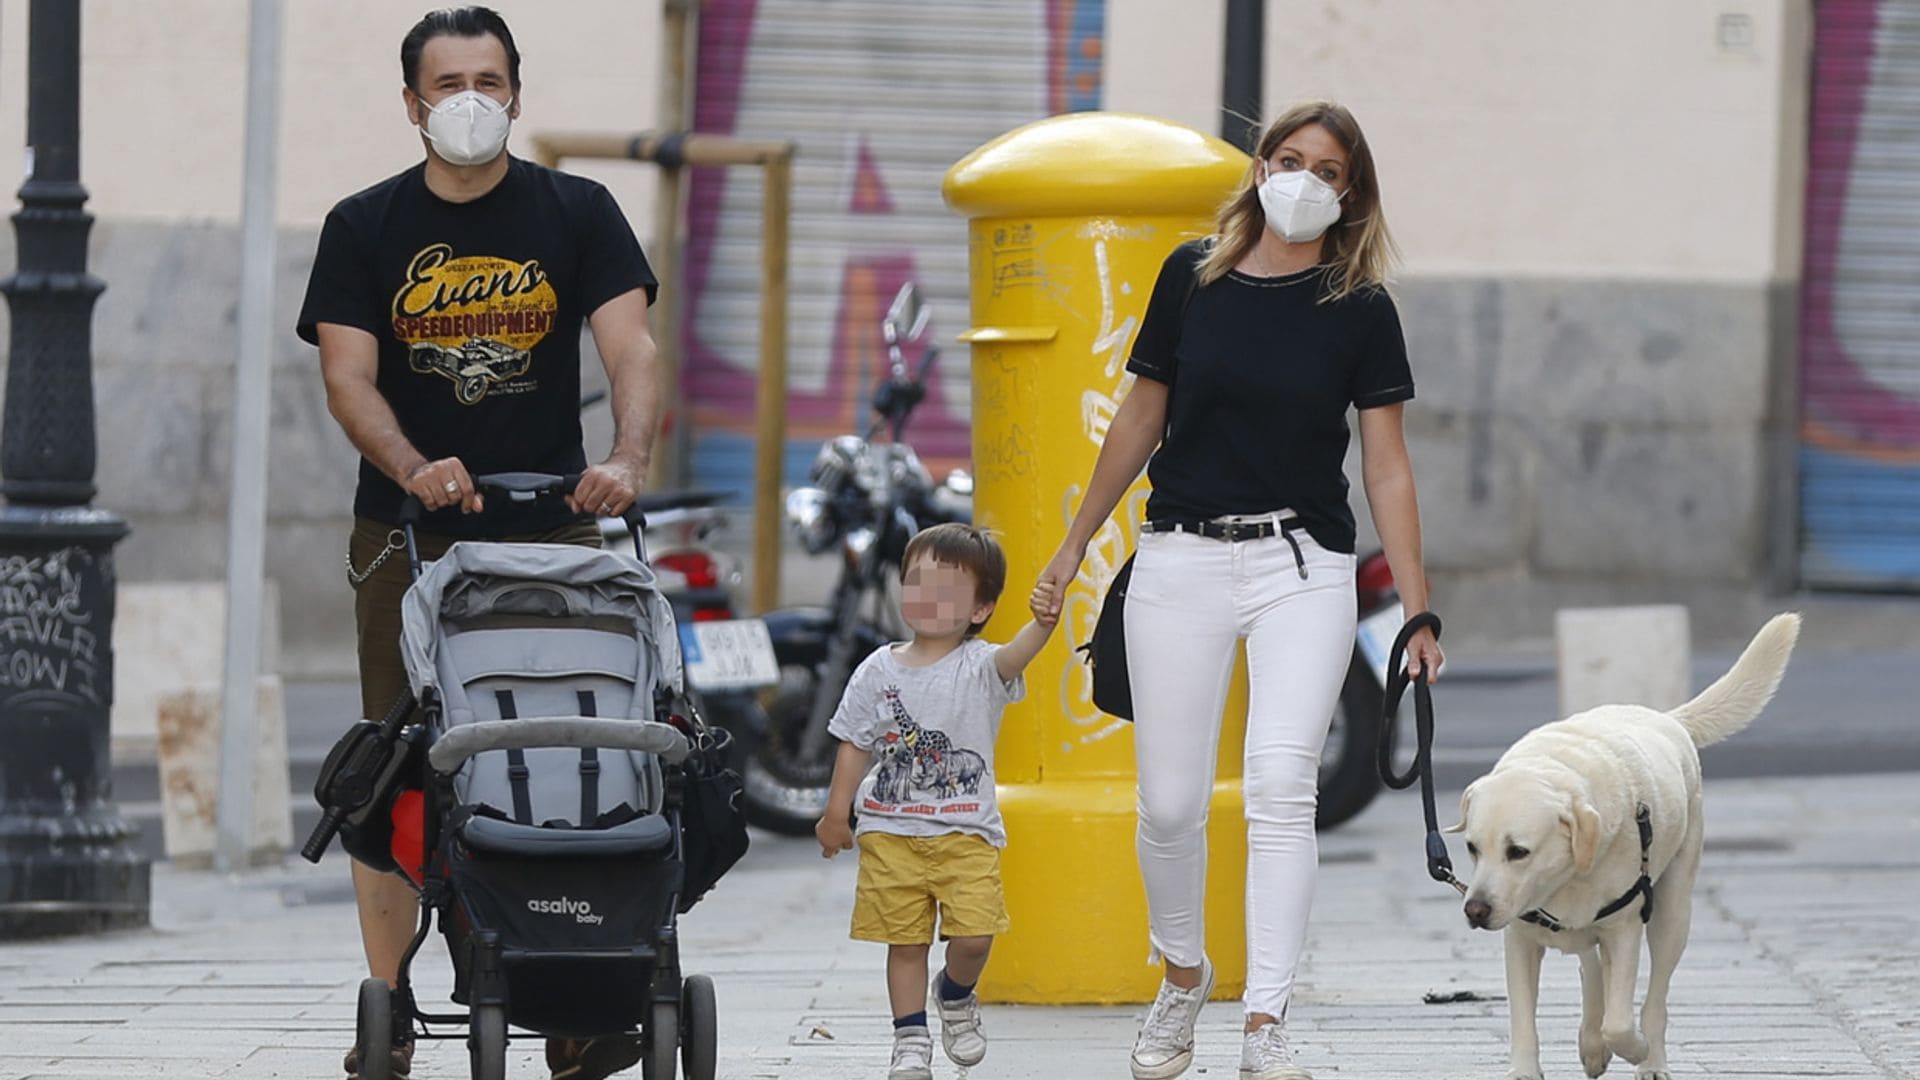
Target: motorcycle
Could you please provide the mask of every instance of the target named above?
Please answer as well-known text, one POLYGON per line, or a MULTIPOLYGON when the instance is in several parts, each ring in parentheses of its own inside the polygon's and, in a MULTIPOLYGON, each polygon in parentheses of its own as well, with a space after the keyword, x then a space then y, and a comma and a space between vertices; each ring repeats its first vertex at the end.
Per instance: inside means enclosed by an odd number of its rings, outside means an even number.
MULTIPOLYGON (((779 672, 765 622, 740 616, 734 599, 743 576, 737 561, 710 542, 714 534, 727 526, 726 505, 732 493, 710 490, 673 490, 641 493, 633 506, 644 518, 643 540, 662 592, 672 606, 679 636, 689 704, 710 724, 732 735, 729 767, 741 771, 768 728, 760 694, 779 682, 779 672)), ((598 518, 603 548, 628 552, 634 548, 628 518, 624 516, 598 518)), ((583 396, 582 409, 605 399, 604 391, 583 396)))
POLYGON ((939 350, 926 338, 931 311, 910 282, 896 296, 881 324, 890 359, 890 375, 876 388, 871 402, 875 420, 865 435, 840 435, 823 444, 809 472, 809 485, 793 489, 785 502, 790 529, 810 556, 838 549, 841 569, 827 606, 779 609, 764 616, 780 677, 765 710, 766 732, 746 758, 743 774, 748 821, 786 835, 809 835, 825 807, 836 748, 827 728, 854 667, 876 648, 908 635, 899 615, 898 583, 906 545, 921 529, 945 522, 966 522, 972 519, 972 480, 963 470, 955 470, 938 485, 903 436, 909 419, 925 395, 925 381, 939 350), (910 371, 906 351, 923 350, 910 371))

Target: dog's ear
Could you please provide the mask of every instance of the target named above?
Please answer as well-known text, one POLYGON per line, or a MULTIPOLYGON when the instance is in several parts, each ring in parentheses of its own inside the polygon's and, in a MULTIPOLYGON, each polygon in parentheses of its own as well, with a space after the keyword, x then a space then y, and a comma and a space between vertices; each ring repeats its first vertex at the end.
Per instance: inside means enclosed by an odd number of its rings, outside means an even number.
POLYGON ((1562 822, 1569 831, 1573 862, 1576 873, 1584 875, 1591 872, 1597 858, 1602 832, 1601 818, 1597 809, 1587 802, 1573 803, 1562 815, 1562 822))
POLYGON ((1460 802, 1460 820, 1454 824, 1443 828, 1442 832, 1450 834, 1457 834, 1464 831, 1470 802, 1474 789, 1478 783, 1477 779, 1463 790, 1460 802))

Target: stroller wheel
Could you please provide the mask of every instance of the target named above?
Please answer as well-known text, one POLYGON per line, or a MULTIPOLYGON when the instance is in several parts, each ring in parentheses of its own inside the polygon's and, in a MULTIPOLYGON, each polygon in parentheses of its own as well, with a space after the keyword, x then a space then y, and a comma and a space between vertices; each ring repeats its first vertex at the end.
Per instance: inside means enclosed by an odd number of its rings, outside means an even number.
POLYGON ((710 977, 703 975, 693 975, 686 978, 683 985, 682 1017, 683 1065, 687 1080, 715 1080, 717 1068, 717 1010, 714 985, 710 977))
POLYGON ((476 1080, 504 1080, 506 1072, 506 1013, 503 1004, 475 1005, 471 1012, 469 1046, 472 1077, 476 1080))
POLYGON ((391 1054, 393 1025, 392 992, 384 978, 370 977, 362 981, 359 991, 356 1018, 356 1046, 360 1080, 393 1080, 391 1054))
POLYGON ((675 1080, 680 1022, 680 1009, 677 1003, 656 1002, 652 1007, 647 1035, 649 1042, 647 1053, 642 1062, 644 1080, 675 1080))

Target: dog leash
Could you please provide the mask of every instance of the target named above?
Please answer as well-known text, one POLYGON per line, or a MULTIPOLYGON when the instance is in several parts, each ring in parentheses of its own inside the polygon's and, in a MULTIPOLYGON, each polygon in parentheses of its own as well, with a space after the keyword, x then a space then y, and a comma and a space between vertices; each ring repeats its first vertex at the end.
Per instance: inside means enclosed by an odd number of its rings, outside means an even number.
POLYGON ((1396 713, 1410 681, 1405 671, 1404 654, 1412 636, 1423 628, 1430 628, 1437 640, 1443 627, 1439 618, 1431 612, 1420 612, 1407 621, 1393 642, 1388 661, 1388 678, 1377 757, 1378 771, 1383 781, 1394 790, 1403 790, 1419 779, 1426 827, 1426 853, 1428 872, 1434 880, 1448 884, 1464 895, 1468 887, 1455 876, 1449 855, 1437 822, 1431 758, 1431 747, 1434 731, 1434 715, 1427 670, 1424 663, 1411 682, 1414 689, 1417 742, 1414 762, 1406 773, 1397 775, 1392 768, 1390 734, 1396 713))
MULTIPOLYGON (((1432 776, 1431 747, 1434 730, 1433 708, 1425 665, 1410 681, 1405 672, 1404 655, 1412 636, 1423 628, 1431 628, 1437 640, 1441 633, 1441 621, 1432 612, 1422 612, 1409 619, 1397 636, 1389 654, 1388 679, 1377 758, 1378 770, 1384 782, 1393 790, 1403 790, 1418 779, 1421 783, 1428 871, 1432 879, 1450 885, 1464 896, 1468 887, 1455 876, 1450 857, 1438 827, 1432 776), (1401 701, 1410 683, 1414 689, 1417 738, 1415 760, 1405 775, 1393 772, 1388 734, 1401 701)), ((1635 817, 1640 849, 1640 875, 1630 888, 1594 915, 1595 923, 1625 908, 1637 897, 1641 900, 1640 917, 1643 924, 1650 920, 1654 901, 1654 883, 1650 875, 1652 832, 1649 807, 1639 803, 1635 817)), ((1542 909, 1533 909, 1517 917, 1556 933, 1566 929, 1565 924, 1542 909)))

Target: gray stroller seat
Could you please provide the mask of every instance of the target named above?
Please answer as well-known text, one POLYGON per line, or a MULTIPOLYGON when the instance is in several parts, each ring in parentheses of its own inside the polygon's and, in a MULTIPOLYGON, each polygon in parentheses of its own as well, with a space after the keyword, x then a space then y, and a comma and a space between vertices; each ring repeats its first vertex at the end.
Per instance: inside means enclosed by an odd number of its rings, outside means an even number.
MULTIPOLYGON (((467 727, 499 737, 516 728, 549 744, 473 751, 452 770, 456 801, 507 817, 466 831, 477 848, 537 846, 541 831, 574 854, 586 854, 583 837, 561 842, 554 833, 594 828, 603 816, 622 807, 645 816, 659 813, 663 794, 659 752, 676 760, 686 751, 680 734, 653 721, 656 687, 678 691, 682 673, 671 609, 646 566, 608 552, 562 545, 460 543, 429 568, 406 596, 403 613, 405 659, 416 694, 432 688, 443 702, 432 761, 439 768, 465 740, 446 737, 467 727), (593 741, 609 731, 606 719, 624 722, 617 741, 593 741)), ((599 839, 598 853, 640 842, 657 850, 660 831, 650 826, 599 839)))

